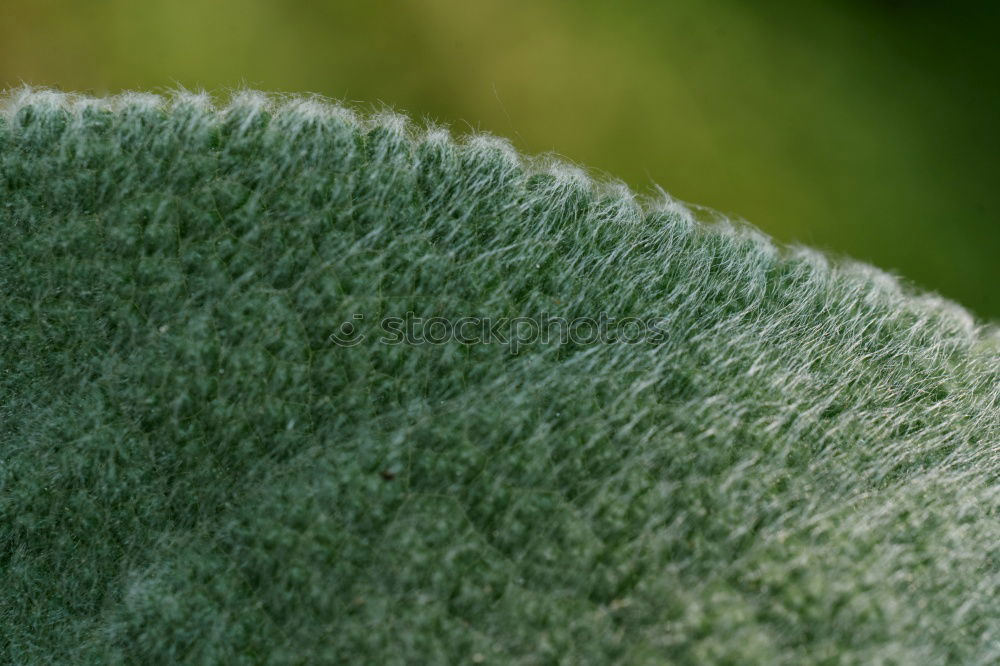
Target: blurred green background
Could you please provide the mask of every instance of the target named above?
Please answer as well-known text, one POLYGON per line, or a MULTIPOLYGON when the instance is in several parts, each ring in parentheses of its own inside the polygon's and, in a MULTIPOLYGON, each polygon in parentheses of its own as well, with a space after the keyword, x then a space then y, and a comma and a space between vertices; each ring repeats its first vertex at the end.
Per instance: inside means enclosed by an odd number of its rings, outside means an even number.
POLYGON ((530 153, 550 151, 621 178, 642 193, 658 184, 675 196, 749 220, 781 241, 807 244, 872 262, 971 307, 980 317, 1000 319, 1000 202, 996 161, 1000 147, 1000 49, 996 48, 997 22, 985 3, 849 0, 821 2, 522 0, 375 0, 348 2, 309 0, 1 0, 0 5, 0 87, 29 83, 102 94, 136 88, 162 90, 179 85, 216 92, 243 85, 269 90, 318 93, 344 100, 388 104, 402 111, 448 123, 459 134, 473 128, 509 137, 517 148, 530 153))

